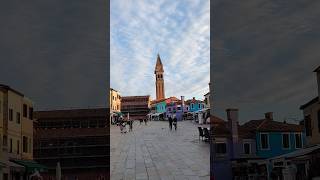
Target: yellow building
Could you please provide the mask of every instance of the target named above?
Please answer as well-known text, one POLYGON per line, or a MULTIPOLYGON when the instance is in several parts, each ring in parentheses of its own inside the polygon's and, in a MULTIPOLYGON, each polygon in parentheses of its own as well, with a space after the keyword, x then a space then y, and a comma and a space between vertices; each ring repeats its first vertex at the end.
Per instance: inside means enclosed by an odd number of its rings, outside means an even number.
POLYGON ((113 112, 120 112, 121 110, 121 97, 119 92, 111 88, 110 91, 110 111, 113 112))
POLYGON ((0 85, 0 136, 1 140, 0 147, 0 159, 2 167, 0 175, 2 179, 10 179, 13 177, 15 178, 20 176, 24 173, 26 168, 19 163, 13 163, 13 161, 20 160, 33 160, 33 118, 33 103, 21 93, 5 85, 0 85))
POLYGON ((307 145, 311 145, 320 144, 320 95, 320 66, 313 71, 316 73, 318 86, 318 96, 308 102, 300 107, 301 110, 303 110, 304 120, 305 131, 306 137, 307 145))

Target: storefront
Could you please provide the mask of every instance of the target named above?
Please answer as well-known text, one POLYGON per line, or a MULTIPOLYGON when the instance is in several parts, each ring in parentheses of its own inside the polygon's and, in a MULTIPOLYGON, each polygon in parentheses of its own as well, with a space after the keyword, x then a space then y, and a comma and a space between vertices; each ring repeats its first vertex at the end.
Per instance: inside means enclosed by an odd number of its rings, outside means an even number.
POLYGON ((286 154, 269 159, 270 163, 272 167, 271 179, 290 179, 295 178, 296 180, 311 179, 316 177, 320 177, 320 173, 319 169, 320 165, 320 145, 316 145, 316 146, 309 147, 297 150, 291 153, 286 154))
POLYGON ((47 170, 47 167, 36 162, 31 160, 11 160, 10 162, 13 164, 15 164, 23 168, 24 170, 22 173, 20 170, 19 174, 24 177, 23 178, 23 179, 28 180, 32 179, 29 177, 35 173, 39 173, 48 171, 47 170))

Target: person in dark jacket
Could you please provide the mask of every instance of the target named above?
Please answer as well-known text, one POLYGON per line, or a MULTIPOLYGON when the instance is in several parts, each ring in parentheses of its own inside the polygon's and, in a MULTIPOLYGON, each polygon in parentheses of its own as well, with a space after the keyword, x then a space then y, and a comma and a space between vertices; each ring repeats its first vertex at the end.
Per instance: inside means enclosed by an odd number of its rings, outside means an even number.
POLYGON ((173 120, 171 116, 168 118, 169 123, 169 127, 171 131, 172 130, 172 126, 173 120))
POLYGON ((173 122, 173 124, 175 128, 176 131, 177 129, 177 120, 176 115, 174 115, 173 122))
POLYGON ((129 120, 129 131, 132 131, 133 127, 133 120, 131 120, 133 119, 129 120))

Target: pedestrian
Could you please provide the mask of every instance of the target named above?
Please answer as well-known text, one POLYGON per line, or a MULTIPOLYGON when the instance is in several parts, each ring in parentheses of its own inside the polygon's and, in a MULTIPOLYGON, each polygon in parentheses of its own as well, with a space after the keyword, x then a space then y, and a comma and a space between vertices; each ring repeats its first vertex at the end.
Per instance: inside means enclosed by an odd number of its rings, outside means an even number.
POLYGON ((174 115, 173 122, 173 124, 175 128, 176 131, 177 129, 177 120, 176 115, 174 115))
POLYGON ((171 116, 168 118, 169 123, 169 127, 171 131, 172 129, 172 124, 173 120, 171 116))
POLYGON ((122 125, 123 129, 123 132, 126 133, 127 131, 126 127, 127 123, 126 121, 123 121, 122 125))
POLYGON ((121 133, 123 133, 123 124, 122 126, 123 122, 123 119, 121 118, 120 117, 119 121, 118 121, 121 133))
POLYGON ((146 118, 144 119, 145 125, 147 125, 147 119, 146 118))
POLYGON ((140 119, 140 126, 142 124, 143 120, 144 119, 140 119))
POLYGON ((129 131, 133 132, 132 131, 133 127, 133 120, 129 120, 129 131))

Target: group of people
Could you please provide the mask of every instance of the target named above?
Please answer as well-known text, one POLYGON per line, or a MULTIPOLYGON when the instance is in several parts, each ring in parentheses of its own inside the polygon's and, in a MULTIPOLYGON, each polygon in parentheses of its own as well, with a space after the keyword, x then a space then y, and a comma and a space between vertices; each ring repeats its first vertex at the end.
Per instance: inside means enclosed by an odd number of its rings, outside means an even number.
POLYGON ((147 125, 147 121, 149 120, 145 119, 141 119, 139 120, 140 122, 140 126, 144 120, 145 124, 146 125, 147 125))
MULTIPOLYGON (((129 126, 129 131, 130 133, 133 129, 133 124, 134 120, 130 119, 125 120, 123 117, 120 117, 118 122, 117 124, 120 128, 121 133, 126 133, 127 131, 127 126, 129 126)), ((145 124, 146 125, 147 125, 147 121, 149 120, 145 119, 141 119, 139 120, 140 122, 140 126, 144 120, 145 124)))
POLYGON ((126 120, 122 117, 120 117, 118 122, 117 124, 120 128, 121 133, 126 133, 127 131, 126 125, 127 126, 128 124, 129 128, 129 132, 132 131, 133 127, 133 120, 126 120))
POLYGON ((168 119, 169 123, 169 127, 171 131, 172 130, 172 126, 174 126, 175 130, 177 130, 177 119, 175 115, 172 115, 174 116, 170 116, 168 119))

